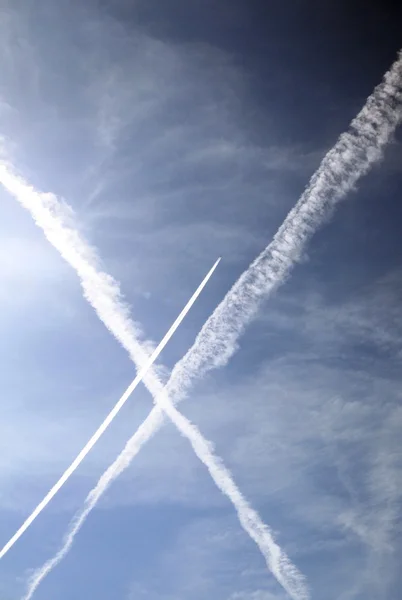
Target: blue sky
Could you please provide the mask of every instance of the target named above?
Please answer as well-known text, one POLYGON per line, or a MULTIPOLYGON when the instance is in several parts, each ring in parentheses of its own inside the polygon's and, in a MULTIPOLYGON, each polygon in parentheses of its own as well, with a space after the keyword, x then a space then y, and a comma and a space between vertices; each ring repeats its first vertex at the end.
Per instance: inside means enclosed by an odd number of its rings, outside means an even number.
MULTIPOLYGON (((203 323, 240 274, 271 239, 323 158, 395 58, 400 44, 396 13, 375 3, 345 2, 275 2, 268 8, 258 2, 148 2, 2 1, 0 107, 2 148, 31 184, 67 200, 81 232, 97 249, 106 270, 118 280, 132 313, 150 340, 159 341, 216 258, 223 256, 217 271, 160 360, 170 370, 191 345, 203 323)), ((227 366, 197 383, 181 410, 212 440, 242 491, 275 533, 276 539, 307 578, 314 600, 398 599, 402 585, 397 564, 401 549, 401 431, 400 218, 400 131, 380 162, 340 205, 330 222, 317 232, 288 281, 269 299, 239 342, 239 350, 227 366)), ((135 374, 132 363, 83 298, 78 279, 15 200, 0 189, 0 323, 1 329, 0 534, 5 543, 81 448, 135 374)), ((283 600, 288 597, 268 571, 257 549, 240 527, 231 505, 221 496, 188 443, 167 423, 107 492, 82 529, 70 554, 36 591, 37 600, 71 599, 172 600, 209 598, 223 600, 283 600)), ((29 573, 56 552, 69 521, 97 480, 149 412, 153 400, 142 386, 61 492, 0 563, 0 596, 6 600, 21 599, 29 573)))

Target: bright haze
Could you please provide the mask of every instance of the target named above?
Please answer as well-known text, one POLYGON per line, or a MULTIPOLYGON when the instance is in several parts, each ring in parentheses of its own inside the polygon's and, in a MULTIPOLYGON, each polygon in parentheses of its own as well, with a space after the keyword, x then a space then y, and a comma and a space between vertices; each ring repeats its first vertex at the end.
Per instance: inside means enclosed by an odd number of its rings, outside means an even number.
POLYGON ((402 107, 401 9, 385 2, 293 0, 203 0, 0 0, 0 383, 0 549, 0 598, 50 600, 288 600, 398 600, 402 593, 400 570, 402 485, 401 258, 402 107), (83 462, 15 544, 5 546, 83 448, 187 302, 218 256, 223 260, 154 367, 83 462))

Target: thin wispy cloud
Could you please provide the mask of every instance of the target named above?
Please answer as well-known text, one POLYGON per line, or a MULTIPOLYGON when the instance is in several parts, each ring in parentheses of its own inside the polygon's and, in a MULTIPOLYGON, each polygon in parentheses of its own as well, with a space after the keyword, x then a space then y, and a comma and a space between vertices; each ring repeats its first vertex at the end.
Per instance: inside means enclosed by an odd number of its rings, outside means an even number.
MULTIPOLYGON (((0 166, 0 181, 4 187, 30 213, 49 241, 78 274, 86 298, 109 330, 128 352, 137 368, 142 368, 148 358, 147 349, 142 346, 139 340, 141 333, 138 327, 130 319, 127 306, 123 303, 118 283, 98 267, 95 252, 86 243, 73 226, 71 211, 67 205, 62 205, 54 195, 38 192, 13 171, 11 166, 4 162, 0 166)), ((287 592, 297 600, 303 600, 309 596, 302 576, 275 541, 272 532, 262 521, 257 512, 251 507, 234 482, 231 473, 215 455, 210 443, 204 439, 196 427, 175 409, 155 372, 149 369, 142 379, 161 409, 161 414, 165 412, 183 435, 188 438, 196 454, 207 468, 216 485, 232 502, 237 512, 241 525, 255 542, 264 556, 268 567, 287 592)), ((64 546, 56 556, 45 564, 32 578, 26 597, 30 599, 42 580, 62 559, 71 547, 74 537, 92 508, 109 483, 108 475, 104 480, 104 489, 92 496, 90 508, 74 521, 73 529, 67 536, 64 546)), ((61 484, 57 483, 45 499, 39 505, 18 531, 4 547, 0 556, 5 554, 33 521, 67 479, 62 475, 61 484)), ((151 437, 147 428, 142 443, 151 437)))
MULTIPOLYGON (((237 340, 257 312, 263 300, 283 282, 299 259, 306 244, 319 226, 329 218, 337 203, 352 189, 359 179, 382 157, 384 148, 402 118, 402 59, 400 55, 381 84, 376 88, 346 133, 342 134, 333 148, 328 152, 307 188, 278 231, 273 240, 236 283, 202 328, 193 346, 176 365, 165 390, 166 394, 177 403, 185 398, 193 381, 211 369, 225 365, 237 348, 237 340)), ((75 535, 99 498, 115 478, 126 468, 142 446, 159 429, 163 421, 163 410, 157 406, 129 441, 121 454, 108 469, 88 496, 82 510, 76 517, 58 554, 33 576, 26 598, 30 598, 40 581, 61 559, 70 548, 75 535)))

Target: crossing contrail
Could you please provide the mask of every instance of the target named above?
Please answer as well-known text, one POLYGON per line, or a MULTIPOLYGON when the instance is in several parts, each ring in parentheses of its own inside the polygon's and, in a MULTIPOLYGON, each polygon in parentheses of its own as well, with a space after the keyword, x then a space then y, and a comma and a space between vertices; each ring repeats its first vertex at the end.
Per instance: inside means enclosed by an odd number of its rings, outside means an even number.
MULTIPOLYGON (((54 195, 41 193, 28 184, 21 176, 16 174, 12 166, 4 161, 0 163, 0 182, 30 213, 49 241, 75 270, 79 276, 85 296, 108 329, 127 350, 136 366, 140 367, 148 357, 147 350, 149 343, 138 341, 141 334, 139 327, 130 320, 128 307, 122 300, 118 283, 109 275, 101 270, 95 252, 85 241, 73 225, 71 210, 67 205, 60 202, 54 195)), ((305 600, 308 596, 303 576, 291 562, 275 541, 270 529, 264 524, 258 514, 248 503, 237 487, 230 472, 213 452, 212 445, 204 439, 196 427, 175 409, 168 395, 163 392, 163 385, 154 370, 149 369, 142 380, 153 396, 155 401, 176 425, 181 433, 188 438, 196 454, 203 462, 217 486, 232 502, 244 529, 256 543, 264 557, 268 567, 279 582, 295 600, 305 600)), ((70 546, 65 546, 55 559, 50 560, 32 576, 26 598, 30 598, 47 573, 61 560, 70 546)), ((78 517, 73 525, 84 522, 78 517)), ((69 533, 66 539, 73 541, 69 533)))
MULTIPOLYGON (((234 285, 200 331, 193 346, 174 368, 163 395, 177 403, 185 398, 194 380, 202 376, 211 369, 225 365, 236 350, 238 338, 256 314, 263 300, 284 281, 299 258, 306 244, 315 231, 331 214, 336 205, 369 169, 371 165, 381 159, 384 148, 401 120, 402 112, 402 58, 400 54, 398 59, 384 77, 383 81, 374 91, 346 133, 342 134, 333 148, 327 153, 304 193, 291 211, 267 248, 263 251, 234 285)), ((71 546, 74 536, 97 501, 113 480, 126 468, 145 442, 157 431, 163 422, 163 409, 157 405, 128 443, 123 451, 108 469, 88 496, 81 512, 76 516, 65 539, 64 546, 54 558, 37 571, 31 580, 26 600, 31 597, 39 582, 61 559, 71 546)), ((302 593, 306 593, 302 582, 299 578, 302 588, 302 593)), ((277 564, 283 565, 279 556, 277 564)))
POLYGON ((87 443, 74 460, 27 519, 0 551, 0 559, 7 553, 49 503, 78 467, 109 426, 126 402, 171 338, 191 308, 212 275, 220 260, 220 257, 212 267, 179 315, 154 351, 139 371, 134 379, 87 443))

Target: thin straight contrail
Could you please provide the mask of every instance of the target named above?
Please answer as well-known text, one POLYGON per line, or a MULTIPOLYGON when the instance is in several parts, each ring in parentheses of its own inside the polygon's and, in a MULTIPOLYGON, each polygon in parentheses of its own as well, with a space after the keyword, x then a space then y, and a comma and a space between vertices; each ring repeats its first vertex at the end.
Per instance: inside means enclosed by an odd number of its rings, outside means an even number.
MULTIPOLYGON (((138 341, 142 334, 139 327, 130 320, 128 307, 122 300, 118 283, 109 275, 100 269, 95 252, 83 239, 73 225, 71 210, 67 205, 60 203, 54 195, 41 193, 28 184, 22 177, 16 174, 12 166, 3 160, 0 164, 0 182, 5 188, 22 206, 28 210, 49 241, 78 274, 85 296, 105 325, 128 352, 137 367, 141 367, 148 358, 147 348, 151 343, 138 341)), ((161 408, 161 413, 166 412, 184 436, 188 438, 194 450, 205 465, 217 486, 233 503, 241 524, 245 530, 256 543, 265 558, 268 567, 279 582, 295 600, 306 600, 308 594, 303 577, 276 543, 270 530, 262 521, 257 512, 250 507, 233 480, 231 473, 224 466, 221 460, 213 454, 212 445, 202 437, 197 428, 174 408, 168 395, 163 392, 164 388, 154 369, 149 369, 143 380, 145 385, 161 408)), ((68 535, 67 544, 57 556, 57 560, 53 559, 36 572, 31 579, 26 598, 31 598, 35 590, 46 575, 63 557, 71 545, 74 536, 68 535)), ((74 530, 77 531, 84 520, 79 517, 74 522, 74 530)))
POLYGON ((191 308, 212 275, 220 260, 220 257, 212 267, 179 315, 154 351, 139 371, 134 379, 84 447, 48 493, 22 525, 0 551, 0 559, 6 554, 48 504, 75 471, 106 430, 145 375, 171 338, 191 308))
MULTIPOLYGON (((401 119, 402 113, 402 58, 400 54, 398 59, 386 74, 383 81, 374 91, 359 114, 352 122, 348 132, 342 134, 335 145, 327 154, 298 202, 289 214, 269 245, 238 280, 202 328, 193 346, 174 368, 163 395, 177 403, 185 398, 193 380, 202 376, 211 369, 225 365, 237 348, 237 340, 247 325, 255 316, 263 300, 284 281, 299 258, 306 244, 315 231, 330 215, 335 206, 368 170, 372 164, 381 159, 383 150, 401 119)), ((42 579, 67 553, 79 528, 102 494, 114 479, 126 468, 145 442, 158 430, 163 422, 163 410, 156 406, 128 443, 120 455, 101 477, 98 483, 88 496, 81 512, 76 516, 61 548, 57 555, 36 572, 31 580, 26 599, 30 598, 42 579)), ((295 581, 286 564, 267 543, 268 554, 288 582, 295 581)), ((260 518, 246 506, 247 525, 260 518)), ((269 531, 262 523, 263 543, 269 541, 269 531)), ((306 593, 302 580, 296 577, 297 585, 301 585, 302 594, 306 593)), ((296 588, 296 598, 300 588, 296 588)))

